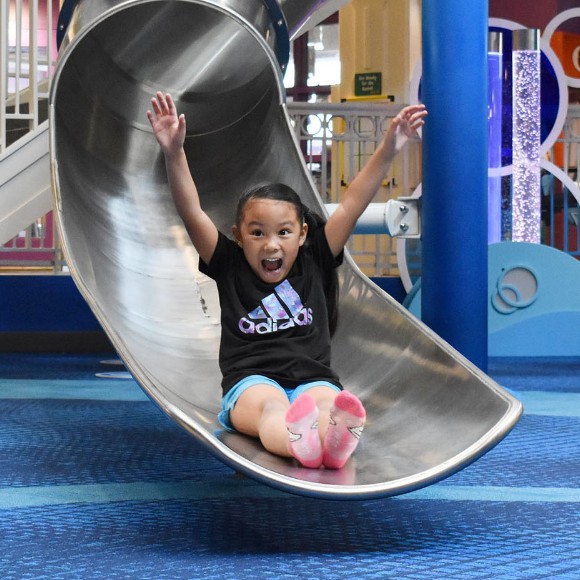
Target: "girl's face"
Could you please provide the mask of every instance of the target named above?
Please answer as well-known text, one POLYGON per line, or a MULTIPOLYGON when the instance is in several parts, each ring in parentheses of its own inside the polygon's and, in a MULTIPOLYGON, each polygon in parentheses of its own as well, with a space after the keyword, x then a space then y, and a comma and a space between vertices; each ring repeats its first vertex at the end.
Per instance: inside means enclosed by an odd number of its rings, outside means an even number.
POLYGON ((290 202, 256 198, 249 200, 246 204, 243 211, 243 218, 239 226, 233 226, 232 231, 238 243, 242 248, 247 261, 256 275, 265 283, 278 283, 284 280, 290 271, 296 259, 299 249, 305 242, 308 228, 306 224, 301 224, 295 207, 290 202))

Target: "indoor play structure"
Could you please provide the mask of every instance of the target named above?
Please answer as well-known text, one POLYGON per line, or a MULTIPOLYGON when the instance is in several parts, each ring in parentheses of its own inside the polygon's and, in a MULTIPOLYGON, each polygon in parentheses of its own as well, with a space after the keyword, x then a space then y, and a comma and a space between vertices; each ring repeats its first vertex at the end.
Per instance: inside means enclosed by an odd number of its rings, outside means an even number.
MULTIPOLYGON (((489 119, 489 200, 499 207, 501 195, 496 186, 504 176, 512 177, 510 211, 503 210, 504 221, 497 210, 488 211, 489 243, 487 249, 487 267, 480 279, 487 278, 486 301, 489 356, 578 356, 580 352, 580 296, 577 291, 580 280, 580 265, 577 253, 564 251, 540 243, 542 226, 548 231, 552 219, 549 209, 541 210, 541 205, 555 188, 559 189, 563 205, 567 207, 565 219, 574 224, 580 197, 579 183, 572 178, 577 164, 572 153, 560 154, 568 160, 559 162, 570 174, 555 164, 549 156, 564 129, 568 105, 568 87, 577 87, 580 83, 563 68, 565 58, 556 54, 552 46, 555 33, 559 26, 580 17, 580 8, 571 8, 560 13, 550 21, 541 35, 539 30, 531 31, 518 22, 489 18, 490 35, 503 39, 502 49, 490 43, 488 55, 489 72, 488 93, 489 119), (514 40, 521 33, 535 45, 529 56, 536 60, 534 82, 530 85, 531 71, 524 71, 525 93, 514 97, 516 71, 513 65, 514 40), (512 136, 516 108, 521 110, 530 153, 534 150, 534 159, 513 155, 518 146, 512 136), (516 186, 516 172, 523 176, 527 171, 534 180, 533 184, 523 181, 521 187, 516 186), (536 211, 532 219, 521 219, 523 206, 536 211), (502 241, 502 229, 507 230, 509 242, 502 241), (536 119, 533 131, 529 130, 531 117, 536 119), (518 209, 520 219, 514 218, 514 209, 518 209), (503 100, 506 108, 496 105, 503 100), (539 186, 543 174, 544 186, 539 186), (513 235, 518 228, 521 234, 513 235)), ((422 316, 423 297, 422 280, 411 281, 407 276, 405 282, 408 293, 403 304, 418 317, 422 316)), ((568 250, 578 245, 575 225, 574 232, 561 246, 568 250)), ((419 91, 420 64, 417 68, 414 91, 419 91)), ((449 220, 438 220, 449 224, 454 208, 450 207, 449 220)), ((421 185, 412 195, 421 197, 421 185)), ((465 216, 463 222, 471 225, 474 221, 465 216)), ((481 207, 474 215, 483 215, 481 207)), ((527 52, 520 49, 518 56, 527 52)), ((437 179, 437 169, 432 173, 437 179)), ((454 284, 451 276, 447 282, 454 284)))
POLYGON ((156 90, 170 91, 188 122, 186 149, 205 209, 223 231, 229 231, 237 198, 251 183, 266 181, 285 182, 302 194, 305 203, 324 212, 294 139, 286 109, 282 77, 288 56, 289 40, 322 13, 336 10, 342 2, 254 0, 123 0, 81 0, 74 9, 63 39, 51 92, 50 117, 51 164, 57 218, 70 271, 77 285, 133 376, 160 408, 235 470, 280 489, 313 496, 342 499, 360 499, 400 494, 434 483, 466 466, 494 446, 511 430, 521 414, 522 404, 361 274, 348 256, 340 272, 340 324, 333 343, 333 363, 344 384, 364 400, 368 414, 366 433, 352 461, 343 470, 309 470, 265 452, 257 441, 221 430, 216 418, 221 392, 217 358, 220 332, 217 296, 213 283, 198 272, 196 254, 172 204, 160 153, 145 115, 156 90))

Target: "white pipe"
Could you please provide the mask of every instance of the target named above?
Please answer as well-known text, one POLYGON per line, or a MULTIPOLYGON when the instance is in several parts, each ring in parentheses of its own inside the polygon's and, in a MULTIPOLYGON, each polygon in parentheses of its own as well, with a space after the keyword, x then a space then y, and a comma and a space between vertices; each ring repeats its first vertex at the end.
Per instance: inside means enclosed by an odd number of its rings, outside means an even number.
MULTIPOLYGON (((357 222, 354 233, 357 234, 390 234, 386 220, 386 204, 382 203, 371 203, 362 215, 357 222)), ((339 204, 324 204, 330 216, 337 209, 339 204)))
MULTIPOLYGON (((420 224, 418 204, 418 200, 409 198, 392 199, 384 203, 371 203, 358 220, 353 233, 358 235, 379 234, 386 234, 392 237, 399 237, 418 238, 420 234, 420 224)), ((338 204, 324 204, 330 216, 337 209, 338 204)))

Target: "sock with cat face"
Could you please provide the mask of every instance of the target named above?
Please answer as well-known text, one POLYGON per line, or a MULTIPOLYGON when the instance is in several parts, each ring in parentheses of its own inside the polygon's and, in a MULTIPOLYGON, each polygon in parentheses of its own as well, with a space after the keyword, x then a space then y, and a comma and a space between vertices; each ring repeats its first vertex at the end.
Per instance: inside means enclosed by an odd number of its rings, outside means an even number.
POLYGON ((323 456, 322 463, 326 468, 339 469, 347 462, 357 446, 365 424, 366 414, 364 407, 358 398, 348 391, 341 391, 334 400, 334 404, 330 412, 330 420, 323 447, 323 456))
POLYGON ((321 466, 322 460, 322 448, 318 428, 318 424, 319 410, 313 398, 307 393, 302 393, 292 404, 286 413, 286 424, 289 435, 289 448, 290 452, 303 466, 311 468, 317 468, 321 466))

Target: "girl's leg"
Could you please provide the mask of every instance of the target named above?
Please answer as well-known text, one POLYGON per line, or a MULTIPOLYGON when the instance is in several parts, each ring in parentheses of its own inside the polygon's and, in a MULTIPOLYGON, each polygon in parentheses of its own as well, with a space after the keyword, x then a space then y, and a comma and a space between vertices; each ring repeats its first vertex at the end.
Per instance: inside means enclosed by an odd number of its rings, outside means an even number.
POLYGON ((324 441, 329 424, 330 415, 330 411, 334 403, 335 398, 339 393, 332 389, 326 386, 316 386, 308 389, 307 393, 314 399, 319 410, 319 433, 321 442, 325 442, 324 441))
POLYGON ((285 416, 290 404, 285 393, 270 385, 254 385, 242 393, 230 413, 230 419, 235 429, 240 432, 253 437, 259 438, 263 446, 271 453, 284 457, 291 457, 288 445, 288 433, 285 422, 285 416))
POLYGON ((289 438, 289 449, 291 453, 303 466, 311 468, 319 468, 322 463, 322 446, 319 434, 319 410, 315 400, 309 393, 304 392, 294 401, 286 413, 285 420, 289 438))
POLYGON ((329 423, 323 446, 323 462, 326 468, 341 469, 348 460, 357 446, 366 420, 366 412, 360 400, 354 395, 348 391, 342 391, 336 397, 330 412, 329 423))
POLYGON ((343 466, 356 448, 365 423, 366 415, 363 405, 356 396, 347 391, 336 392, 325 386, 313 387, 296 399, 291 407, 285 393, 270 385, 255 385, 243 392, 230 414, 230 419, 233 425, 239 432, 259 438, 264 447, 271 453, 284 457, 295 456, 304 466, 316 468, 323 463, 325 467, 337 469, 343 466), (317 426, 317 436, 313 433, 317 426))
POLYGON ((322 457, 322 447, 317 432, 318 410, 312 398, 308 396, 302 398, 291 407, 286 394, 271 385, 254 385, 242 393, 230 413, 230 421, 237 431, 260 439, 261 443, 269 452, 284 457, 294 457, 307 467, 320 468, 322 457))
POLYGON ((319 426, 321 438, 323 442, 323 457, 322 461, 325 467, 336 469, 341 468, 353 453, 358 444, 366 418, 366 412, 360 400, 353 394, 348 391, 342 391, 338 394, 331 389, 322 386, 313 388, 308 391, 316 401, 320 411, 320 417, 319 426))

